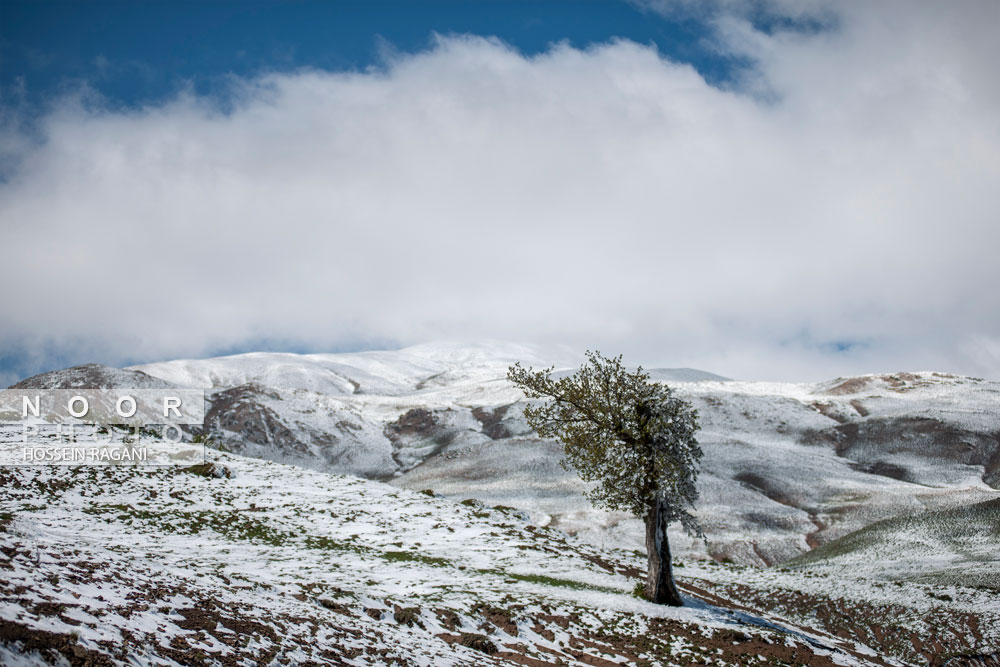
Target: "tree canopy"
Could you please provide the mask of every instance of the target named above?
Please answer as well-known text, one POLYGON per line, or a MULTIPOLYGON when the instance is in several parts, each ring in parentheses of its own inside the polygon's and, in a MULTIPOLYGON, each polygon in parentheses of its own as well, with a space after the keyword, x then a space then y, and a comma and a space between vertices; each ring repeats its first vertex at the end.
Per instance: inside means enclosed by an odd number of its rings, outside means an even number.
POLYGON ((587 351, 587 364, 571 375, 553 379, 554 368, 536 370, 516 364, 508 369, 508 379, 521 388, 529 399, 551 399, 545 402, 528 404, 524 413, 528 423, 540 436, 559 440, 563 443, 565 456, 562 466, 576 470, 584 481, 597 483, 587 493, 595 506, 645 516, 651 507, 659 507, 666 522, 679 521, 688 533, 702 535, 696 519, 688 510, 697 498, 696 479, 702 451, 694 436, 699 427, 697 411, 665 385, 651 380, 641 367, 631 372, 622 365, 622 356, 607 359, 598 352, 587 351))

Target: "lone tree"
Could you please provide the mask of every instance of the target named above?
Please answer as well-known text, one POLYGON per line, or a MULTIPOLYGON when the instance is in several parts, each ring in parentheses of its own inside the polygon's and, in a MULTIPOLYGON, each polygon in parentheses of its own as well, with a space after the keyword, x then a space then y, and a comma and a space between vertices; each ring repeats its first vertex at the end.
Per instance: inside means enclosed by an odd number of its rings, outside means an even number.
POLYGON ((588 362, 575 374, 555 380, 551 376, 554 367, 537 371, 516 364, 508 369, 508 379, 523 390, 529 399, 550 399, 524 408, 527 422, 540 436, 557 439, 564 444, 563 468, 576 470, 584 481, 597 482, 588 494, 594 506, 627 512, 644 519, 648 562, 646 598, 657 603, 679 606, 683 604, 673 579, 666 526, 678 520, 689 534, 703 535, 695 518, 686 510, 695 502, 697 469, 702 452, 694 436, 698 428, 697 413, 689 403, 675 396, 669 386, 651 381, 641 367, 632 373, 622 366, 622 357, 607 359, 598 352, 587 352, 588 362))

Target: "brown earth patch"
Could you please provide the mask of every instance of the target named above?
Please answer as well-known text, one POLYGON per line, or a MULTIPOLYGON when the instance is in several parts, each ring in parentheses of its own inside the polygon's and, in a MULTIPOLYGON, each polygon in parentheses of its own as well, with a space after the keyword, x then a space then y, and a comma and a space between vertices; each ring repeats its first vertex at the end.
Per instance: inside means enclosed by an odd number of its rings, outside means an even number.
POLYGON ((477 609, 487 621, 512 636, 518 636, 518 629, 514 617, 513 610, 489 605, 483 605, 477 609))
POLYGON ((402 415, 395 421, 387 425, 384 430, 386 437, 395 443, 408 436, 429 437, 436 432, 438 425, 433 413, 423 408, 412 408, 402 415))
POLYGON ((841 414, 840 414, 835 405, 831 403, 814 402, 809 405, 823 415, 839 423, 844 423, 848 420, 841 414))
POLYGON ((449 609, 435 609, 434 612, 443 626, 453 631, 457 630, 461 626, 461 621, 457 613, 449 609))
POLYGON ((825 392, 823 392, 832 395, 845 395, 858 393, 866 388, 871 384, 872 378, 866 377, 857 377, 844 380, 825 392))
POLYGON ((249 383, 219 392, 213 395, 211 404, 205 418, 206 430, 210 432, 227 431, 237 433, 247 441, 258 444, 271 444, 279 446, 284 450, 300 454, 307 454, 309 450, 281 420, 277 414, 261 402, 265 398, 280 400, 279 395, 258 384, 249 383))
POLYGON ((482 426, 482 432, 493 440, 511 437, 511 432, 502 422, 510 406, 501 406, 491 411, 478 406, 472 410, 472 415, 482 426))
POLYGON ((799 508, 794 499, 776 485, 774 481, 753 472, 745 471, 734 475, 733 480, 739 482, 745 486, 762 494, 771 500, 780 504, 795 508, 799 508))
POLYGON ((0 619, 0 642, 11 648, 15 645, 19 646, 22 653, 38 652, 41 656, 51 659, 60 656, 74 667, 110 667, 115 664, 106 654, 81 646, 72 635, 35 629, 16 622, 0 619))

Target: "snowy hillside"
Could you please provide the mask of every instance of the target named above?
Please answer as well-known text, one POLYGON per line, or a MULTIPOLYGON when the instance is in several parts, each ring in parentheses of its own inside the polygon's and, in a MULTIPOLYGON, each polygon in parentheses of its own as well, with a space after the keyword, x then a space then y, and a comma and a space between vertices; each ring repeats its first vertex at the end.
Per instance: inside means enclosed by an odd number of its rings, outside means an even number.
MULTIPOLYGON (((493 342, 473 344, 427 344, 397 351, 315 355, 249 354, 212 359, 164 362, 106 374, 130 374, 129 383, 147 379, 209 390, 206 435, 216 446, 237 453, 333 472, 354 474, 416 490, 428 488, 455 498, 474 497, 528 511, 534 521, 579 535, 596 544, 628 544, 642 549, 642 528, 634 518, 593 510, 583 496, 584 484, 559 466, 560 446, 535 438, 522 419, 523 396, 505 381, 506 368, 515 361, 568 374, 581 359, 532 347, 493 342)), ((727 381, 714 374, 688 369, 653 369, 652 377, 669 383, 700 410, 705 455, 697 513, 707 531, 707 544, 674 535, 679 554, 756 565, 776 565, 877 521, 991 500, 1000 495, 1000 383, 936 373, 904 373, 843 378, 814 385, 727 381)), ((47 387, 79 381, 80 371, 71 368, 28 380, 47 387)))
POLYGON ((1000 568, 997 563, 997 549, 1000 542, 1000 498, 990 501, 879 521, 811 551, 787 563, 788 567, 799 567, 832 574, 847 568, 883 580, 906 579, 931 583, 952 583, 1000 591, 1000 568))
POLYGON ((377 351, 341 354, 310 354, 254 353, 200 360, 179 360, 133 367, 138 370, 182 386, 208 389, 254 384, 281 390, 300 390, 337 395, 350 394, 398 395, 440 386, 486 382, 502 377, 508 366, 516 362, 542 364, 552 363, 552 359, 534 347, 495 342, 473 344, 443 343, 418 345, 396 351, 377 351))
POLYGON ((220 453, 210 463, 192 468, 10 468, 0 473, 0 664, 149 665, 639 665, 886 665, 925 664, 945 656, 981 653, 1000 643, 1000 612, 992 592, 911 583, 879 588, 861 579, 742 568, 710 562, 678 564, 678 577, 689 604, 681 610, 656 606, 631 596, 644 559, 632 550, 602 549, 526 522, 520 512, 407 491, 386 484, 220 453))

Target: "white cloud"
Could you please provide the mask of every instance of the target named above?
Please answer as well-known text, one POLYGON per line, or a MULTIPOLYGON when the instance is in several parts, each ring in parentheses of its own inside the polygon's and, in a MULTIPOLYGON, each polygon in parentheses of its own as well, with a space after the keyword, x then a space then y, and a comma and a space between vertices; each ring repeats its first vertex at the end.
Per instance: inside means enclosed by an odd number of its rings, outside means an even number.
MULTIPOLYGON (((75 349, 114 361, 185 356, 258 341, 328 349, 365 342, 487 337, 554 342, 621 352, 648 364, 696 366, 741 377, 808 378, 890 369, 940 369, 1000 377, 995 345, 1000 329, 997 214, 1000 210, 1000 85, 993 71, 1000 49, 989 28, 998 25, 998 4, 836 4, 837 30, 812 34, 756 31, 737 13, 718 14, 719 47, 751 56, 756 67, 731 91, 710 87, 692 68, 664 60, 649 48, 624 41, 582 51, 561 45, 530 59, 491 39, 442 38, 430 52, 395 56, 384 70, 360 73, 296 72, 237 82, 237 107, 226 114, 190 94, 161 107, 123 112, 67 102, 40 122, 45 142, 19 151, 20 167, 0 189, 4 249, 0 349, 75 349)), ((23 146, 9 131, 3 146, 23 146)))

